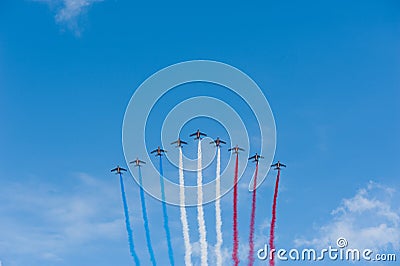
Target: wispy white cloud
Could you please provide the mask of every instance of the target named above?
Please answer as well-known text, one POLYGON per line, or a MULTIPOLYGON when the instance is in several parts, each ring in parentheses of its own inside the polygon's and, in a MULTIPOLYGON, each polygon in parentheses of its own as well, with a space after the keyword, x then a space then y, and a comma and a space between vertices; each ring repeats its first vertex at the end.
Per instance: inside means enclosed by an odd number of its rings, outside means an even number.
POLYGON ((122 216, 118 215, 116 206, 119 202, 119 196, 118 186, 110 186, 106 182, 93 178, 86 174, 77 174, 74 184, 77 186, 73 189, 69 188, 64 190, 47 184, 30 183, 6 184, 0 188, 0 200, 2 204, 0 208, 0 236, 0 253, 16 257, 23 255, 27 255, 33 258, 54 262, 62 261, 64 256, 75 249, 89 243, 95 243, 101 240, 116 241, 123 236, 124 232, 122 216))
MULTIPOLYGON (((264 247, 264 245, 268 243, 268 236, 270 225, 270 220, 266 217, 259 225, 256 229, 255 235, 254 242, 255 251, 257 252, 257 250, 264 247)), ((248 239, 244 237, 243 241, 240 242, 239 247, 239 258, 241 262, 246 262, 248 261, 249 249, 248 239)))
MULTIPOLYGON (((201 259, 200 261, 201 255, 201 250, 200 243, 201 242, 197 241, 192 243, 192 247, 193 263, 194 266, 201 265, 201 259)), ((231 250, 230 250, 226 247, 222 247, 221 249, 222 261, 222 265, 230 265, 232 260, 231 255, 231 250)), ((210 265, 217 265, 217 256, 214 249, 215 246, 209 244, 208 249, 208 257, 209 261, 208 261, 210 265)))
POLYGON ((55 21, 61 25, 65 26, 71 30, 77 35, 80 35, 82 30, 78 24, 80 16, 81 16, 87 11, 90 6, 97 2, 101 2, 104 0, 34 0, 34 1, 46 3, 50 6, 50 8, 56 12, 55 17, 55 21))
POLYGON ((310 239, 304 238, 295 239, 296 246, 311 246, 320 248, 324 248, 330 245, 334 245, 339 237, 344 237, 348 242, 350 247, 362 249, 367 248, 375 250, 379 250, 396 249, 400 248, 400 204, 398 200, 399 196, 397 191, 393 189, 370 181, 366 188, 361 189, 352 197, 347 199, 343 199, 339 207, 332 211, 332 221, 318 228, 315 237, 310 239))

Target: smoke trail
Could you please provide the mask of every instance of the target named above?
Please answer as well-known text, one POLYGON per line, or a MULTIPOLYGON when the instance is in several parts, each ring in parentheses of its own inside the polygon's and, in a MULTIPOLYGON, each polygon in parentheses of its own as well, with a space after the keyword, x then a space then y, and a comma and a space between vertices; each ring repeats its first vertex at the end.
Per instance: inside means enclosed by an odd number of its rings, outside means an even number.
POLYGON ((234 240, 233 247, 232 257, 235 266, 238 266, 239 264, 238 249, 239 245, 238 232, 238 218, 237 203, 238 193, 237 189, 238 175, 238 154, 236 154, 235 170, 234 175, 234 181, 233 202, 233 242, 234 240))
POLYGON ((160 165, 160 180, 161 190, 162 202, 162 206, 164 221, 164 227, 166 234, 168 250, 168 254, 170 263, 170 265, 174 266, 174 260, 171 242, 170 231, 169 232, 168 219, 167 208, 165 200, 164 180, 162 179, 164 178, 163 171, 162 162, 162 158, 160 155, 160 162, 159 160, 160 165))
POLYGON ((203 205, 202 176, 202 159, 201 142, 199 139, 198 144, 198 169, 197 173, 198 177, 197 179, 198 197, 198 204, 197 208, 198 214, 198 218, 199 236, 200 240, 201 258, 201 264, 202 266, 206 266, 208 265, 207 260, 208 255, 207 253, 206 230, 204 218, 203 205))
POLYGON ((142 184, 142 177, 141 168, 139 165, 139 180, 140 194, 142 210, 142 215, 144 223, 145 233, 146 237, 147 247, 150 257, 150 259, 152 263, 153 266, 157 265, 156 264, 154 253, 152 247, 150 235, 149 222, 148 224, 147 210, 145 200, 144 192, 142 184))
POLYGON ((251 218, 250 225, 249 244, 248 264, 250 266, 254 265, 254 234, 255 220, 256 200, 256 189, 258 170, 258 162, 256 162, 256 167, 254 177, 254 182, 252 199, 252 203, 251 218))
MULTIPOLYGON (((275 249, 275 245, 274 241, 275 237, 275 233, 276 213, 276 207, 278 192, 279 183, 280 175, 280 169, 278 169, 278 172, 275 186, 272 211, 272 216, 270 230, 270 238, 269 245, 271 250, 274 249, 275 249)), ((270 263, 269 261, 270 266, 274 266, 275 264, 274 257, 274 253, 272 253, 272 257, 270 259, 270 263)))
POLYGON ((126 228, 128 235, 128 240, 131 256, 132 256, 135 263, 135 265, 140 265, 140 262, 138 257, 135 251, 133 239, 133 234, 130 223, 129 216, 129 212, 127 203, 122 175, 120 172, 120 183, 122 199, 123 203, 123 207, 124 211, 126 228))
POLYGON ((221 266, 222 264, 222 259, 221 248, 223 240, 222 235, 222 229, 221 231, 222 225, 221 213, 220 202, 220 193, 221 195, 220 188, 220 148, 218 145, 217 150, 217 159, 216 180, 216 199, 215 204, 216 226, 216 235, 217 241, 215 246, 216 260, 216 265, 221 266))
POLYGON ((191 261, 191 257, 192 249, 189 236, 189 230, 186 211, 185 202, 184 180, 183 164, 182 153, 182 149, 183 148, 179 147, 179 172, 180 194, 180 216, 182 225, 183 235, 185 247, 185 264, 186 266, 190 266, 192 265, 191 261))

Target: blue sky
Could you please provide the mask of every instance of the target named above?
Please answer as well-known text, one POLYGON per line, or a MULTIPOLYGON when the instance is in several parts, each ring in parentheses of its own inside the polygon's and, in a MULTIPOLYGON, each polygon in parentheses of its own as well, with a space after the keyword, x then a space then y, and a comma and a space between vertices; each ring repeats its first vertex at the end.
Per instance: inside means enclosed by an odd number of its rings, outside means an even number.
MULTIPOLYGON (((277 246, 288 248, 305 245, 329 245, 340 234, 346 234, 351 244, 360 245, 372 240, 378 250, 396 251, 399 258, 400 238, 399 171, 397 166, 400 158, 399 124, 400 6, 397 1, 292 1, 243 4, 203 2, 136 3, 129 1, 54 0, 22 1, 5 0, 0 2, 0 121, 2 125, 0 132, 0 261, 6 265, 131 265, 124 225, 118 179, 108 172, 112 166, 125 163, 121 141, 122 123, 125 110, 134 91, 148 76, 169 65, 187 60, 210 59, 233 65, 248 74, 262 89, 273 111, 277 129, 277 148, 275 157, 287 163, 288 167, 282 174, 281 190, 278 201, 277 246)), ((274 177, 272 172, 259 190, 256 223, 256 249, 267 242, 274 177)), ((141 259, 144 263, 148 260, 141 217, 138 185, 127 174, 125 179, 135 241, 141 259)), ((240 184, 239 199, 239 218, 241 249, 245 259, 251 195, 246 189, 252 172, 250 167, 240 184)), ((161 207, 159 202, 148 196, 149 220, 158 261, 166 256, 166 244, 160 219, 161 207)), ((176 264, 183 265, 183 245, 178 208, 168 207, 176 264)), ((232 197, 231 192, 222 199, 224 248, 229 261, 232 239, 231 235, 232 197)), ((204 206, 210 244, 215 244, 213 204, 204 206)), ((198 240, 195 208, 188 209, 192 243, 198 240)), ((205 131, 212 135, 225 134, 221 127, 214 131, 212 125, 205 125, 205 131)), ((222 154, 223 165, 228 159, 228 152, 222 154)), ((298 261, 279 265, 299 265, 298 261)), ((193 261, 198 264, 199 257, 195 254, 193 261)), ((348 265, 343 262, 336 262, 332 265, 348 265)))

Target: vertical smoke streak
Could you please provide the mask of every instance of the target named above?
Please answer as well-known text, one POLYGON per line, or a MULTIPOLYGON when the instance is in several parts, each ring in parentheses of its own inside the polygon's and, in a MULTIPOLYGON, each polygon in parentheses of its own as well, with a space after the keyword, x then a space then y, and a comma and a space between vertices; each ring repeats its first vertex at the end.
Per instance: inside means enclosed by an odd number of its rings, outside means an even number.
POLYGON ((154 253, 152 246, 150 235, 149 223, 148 222, 147 211, 144 192, 142 184, 142 177, 141 168, 139 165, 139 180, 140 194, 142 211, 142 215, 144 223, 145 232, 146 238, 147 248, 150 256, 150 260, 153 266, 157 265, 156 264, 154 253))
POLYGON ((222 221, 221 217, 220 198, 221 194, 220 187, 221 180, 220 179, 220 148, 221 147, 217 146, 217 159, 216 180, 216 199, 215 204, 216 226, 216 239, 217 239, 215 247, 216 259, 216 264, 217 266, 221 266, 222 264, 222 259, 221 248, 223 240, 222 235, 222 221))
POLYGON ((169 229, 168 220, 167 208, 165 200, 164 179, 163 181, 164 176, 163 173, 162 160, 162 156, 158 156, 160 157, 159 161, 160 165, 160 182, 161 190, 162 202, 162 206, 164 222, 164 228, 166 235, 167 244, 168 248, 168 253, 170 264, 171 265, 173 266, 174 264, 173 250, 172 249, 170 233, 169 229))
POLYGON ((192 249, 189 236, 189 228, 187 218, 185 203, 184 177, 183 160, 182 149, 183 148, 179 147, 179 173, 180 195, 180 215, 182 226, 183 235, 185 248, 185 264, 186 266, 190 266, 192 265, 191 260, 192 249))
POLYGON ((198 203, 197 209, 198 213, 198 217, 199 237, 201 253, 201 264, 202 266, 206 266, 208 265, 207 260, 208 255, 206 237, 206 230, 204 218, 203 206, 202 175, 202 159, 201 142, 199 139, 198 144, 198 169, 197 174, 198 176, 197 181, 198 203))
POLYGON ((234 175, 234 181, 233 202, 233 241, 234 241, 233 245, 232 258, 235 266, 238 266, 239 264, 238 249, 239 245, 238 232, 238 218, 237 203, 238 193, 237 189, 238 177, 238 154, 236 154, 235 170, 234 175))
MULTIPOLYGON (((275 249, 275 245, 274 241, 275 237, 275 232, 276 214, 276 210, 278 191, 280 175, 280 169, 278 169, 278 173, 277 175, 274 193, 273 203, 272 212, 272 216, 270 230, 270 239, 269 243, 270 249, 271 250, 275 249)), ((274 254, 273 252, 269 262, 270 266, 274 266, 275 265, 274 254)))
POLYGON ((256 201, 256 189, 258 170, 258 160, 256 163, 256 167, 254 177, 254 182, 252 199, 252 203, 251 218, 250 225, 249 244, 248 264, 248 265, 251 266, 254 264, 254 235, 255 221, 256 201))
POLYGON ((133 234, 130 223, 129 216, 129 212, 126 198, 123 180, 122 175, 122 173, 119 173, 120 179, 120 184, 122 199, 125 218, 125 223, 128 236, 128 241, 131 255, 135 263, 135 265, 140 265, 140 262, 135 250, 133 239, 133 234))

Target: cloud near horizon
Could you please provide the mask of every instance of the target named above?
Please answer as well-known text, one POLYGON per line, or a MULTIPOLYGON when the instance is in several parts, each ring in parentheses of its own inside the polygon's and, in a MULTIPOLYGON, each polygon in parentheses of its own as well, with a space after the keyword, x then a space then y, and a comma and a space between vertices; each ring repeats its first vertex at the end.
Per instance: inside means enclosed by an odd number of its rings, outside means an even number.
MULTIPOLYGON (((61 262, 63 258, 87 245, 94 245, 104 240, 109 241, 118 241, 124 234, 123 220, 116 207, 119 201, 118 192, 118 187, 111 187, 107 183, 83 173, 77 173, 73 181, 75 189, 62 188, 46 183, 14 183, 4 184, 0 189, 0 199, 2 203, 0 210, 1 219, 0 224, 0 253, 9 257, 22 257, 27 255, 34 259, 46 261, 61 262)), ((22 265, 20 261, 14 265, 22 265)))
POLYGON ((343 236, 348 242, 348 246, 352 248, 379 250, 391 250, 400 248, 400 207, 399 194, 395 189, 370 181, 366 188, 359 189, 353 197, 347 199, 343 199, 339 207, 332 211, 331 214, 333 219, 328 223, 317 228, 315 237, 310 239, 304 238, 298 238, 293 241, 297 247, 304 246, 323 248, 336 245, 336 240, 343 236))

